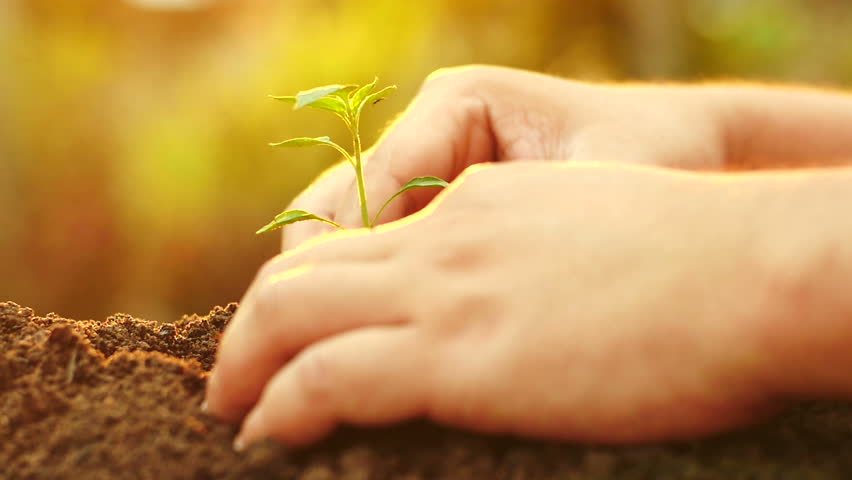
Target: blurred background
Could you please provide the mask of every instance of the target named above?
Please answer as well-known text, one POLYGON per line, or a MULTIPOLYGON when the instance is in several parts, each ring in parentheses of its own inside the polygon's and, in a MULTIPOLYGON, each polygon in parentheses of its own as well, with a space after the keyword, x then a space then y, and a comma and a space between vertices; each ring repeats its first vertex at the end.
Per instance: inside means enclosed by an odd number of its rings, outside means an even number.
POLYGON ((163 321, 239 299, 261 263, 278 251, 278 235, 256 236, 253 232, 276 214, 318 173, 338 160, 331 149, 289 151, 268 147, 266 143, 296 136, 345 135, 339 121, 318 111, 294 112, 288 106, 268 99, 266 94, 288 94, 325 83, 367 83, 377 74, 382 84, 397 83, 400 92, 368 112, 362 124, 366 143, 373 143, 382 127, 410 102, 424 77, 437 68, 470 63, 501 64, 592 81, 746 79, 842 86, 852 85, 852 3, 847 0, 636 0, 587 2, 578 0, 428 0, 413 2, 393 0, 0 0, 0 299, 75 318, 100 318, 118 311, 163 321))

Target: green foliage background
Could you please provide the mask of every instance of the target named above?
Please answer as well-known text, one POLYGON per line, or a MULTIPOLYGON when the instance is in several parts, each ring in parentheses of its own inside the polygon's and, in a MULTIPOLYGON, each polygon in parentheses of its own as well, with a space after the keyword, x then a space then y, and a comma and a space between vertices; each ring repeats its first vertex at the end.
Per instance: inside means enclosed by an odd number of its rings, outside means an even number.
POLYGON ((657 80, 696 81, 733 78, 846 86, 852 83, 852 3, 842 0, 638 0, 585 2, 578 0, 427 0, 418 2, 318 0, 3 0, 0 4, 0 263, 0 298, 69 316, 98 318, 119 310, 163 321, 239 298, 262 261, 278 251, 276 236, 255 237, 254 231, 280 210, 320 171, 338 160, 333 149, 290 151, 267 147, 268 142, 296 136, 345 136, 344 127, 320 112, 297 112, 266 97, 331 83, 367 83, 377 74, 383 84, 397 83, 401 90, 366 114, 361 128, 367 145, 414 96, 423 78, 436 68, 471 63, 501 64, 594 81, 657 80))

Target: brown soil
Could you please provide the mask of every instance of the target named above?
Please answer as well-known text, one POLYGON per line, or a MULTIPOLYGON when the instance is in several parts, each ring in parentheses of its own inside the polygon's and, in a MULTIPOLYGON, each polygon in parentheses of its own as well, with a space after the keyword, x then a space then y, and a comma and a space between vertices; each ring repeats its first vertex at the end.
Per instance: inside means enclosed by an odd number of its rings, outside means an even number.
POLYGON ((369 430, 343 429, 321 445, 295 453, 271 442, 254 445, 240 455, 230 450, 235 428, 219 423, 199 412, 206 372, 213 362, 218 335, 237 307, 215 308, 209 315, 187 317, 168 325, 117 314, 103 322, 67 320, 51 314, 41 318, 13 303, 0 303, 0 479, 299 479, 304 480, 549 479, 772 479, 852 479, 852 405, 813 403, 796 407, 769 423, 739 432, 701 441, 665 445, 621 448, 579 446, 473 435, 417 422, 392 428, 369 430))

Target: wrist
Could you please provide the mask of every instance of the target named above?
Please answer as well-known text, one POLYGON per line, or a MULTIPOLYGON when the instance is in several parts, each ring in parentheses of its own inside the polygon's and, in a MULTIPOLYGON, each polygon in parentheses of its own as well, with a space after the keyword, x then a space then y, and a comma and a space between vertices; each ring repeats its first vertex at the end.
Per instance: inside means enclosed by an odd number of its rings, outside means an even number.
POLYGON ((852 96, 846 92, 822 90, 794 86, 724 85, 703 86, 705 95, 719 119, 725 139, 726 149, 726 166, 733 169, 784 168, 847 165, 852 158, 852 96))

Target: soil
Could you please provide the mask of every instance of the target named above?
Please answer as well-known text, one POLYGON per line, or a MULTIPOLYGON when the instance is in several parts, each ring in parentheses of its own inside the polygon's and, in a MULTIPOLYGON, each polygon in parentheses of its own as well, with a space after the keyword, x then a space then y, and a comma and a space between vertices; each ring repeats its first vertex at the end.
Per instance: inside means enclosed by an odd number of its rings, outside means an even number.
POLYGON ((470 434, 421 422, 380 429, 341 429, 327 441, 310 449, 294 452, 272 442, 258 443, 238 455, 230 448, 236 429, 200 413, 206 373, 213 363, 218 336, 237 306, 217 307, 206 316, 188 316, 176 322, 162 324, 119 314, 102 321, 74 321, 51 314, 41 317, 13 303, 0 303, 0 479, 298 479, 302 480, 551 479, 581 480, 632 479, 852 479, 852 404, 817 402, 798 405, 770 422, 741 431, 704 440, 674 444, 632 447, 583 446, 470 434))

